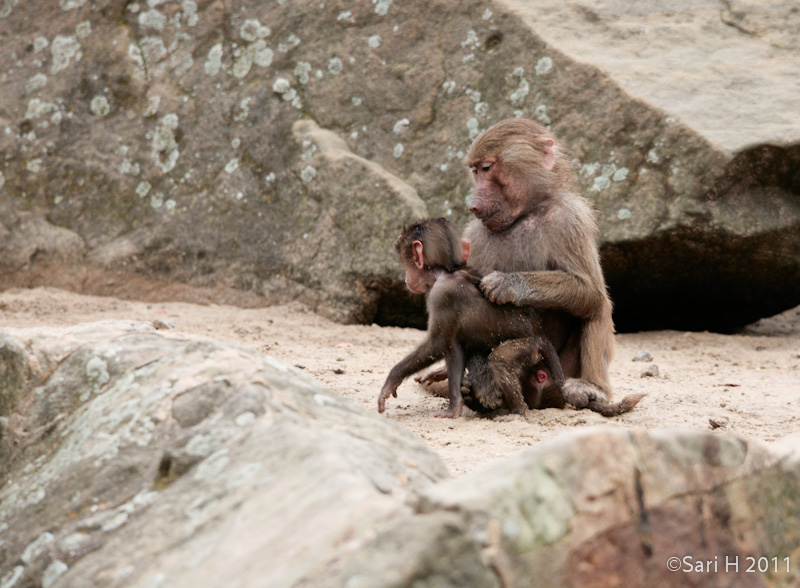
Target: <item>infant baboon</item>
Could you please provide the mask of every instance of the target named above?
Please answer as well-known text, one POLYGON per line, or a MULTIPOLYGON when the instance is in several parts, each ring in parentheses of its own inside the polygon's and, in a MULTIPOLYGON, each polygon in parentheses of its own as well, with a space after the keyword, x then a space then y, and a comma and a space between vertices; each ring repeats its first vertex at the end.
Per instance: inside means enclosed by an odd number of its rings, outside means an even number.
POLYGON ((446 362, 450 407, 436 416, 451 418, 459 417, 463 408, 462 385, 466 358, 477 351, 489 354, 486 368, 474 382, 473 393, 483 409, 494 409, 503 406, 515 413, 523 414, 529 399, 524 398, 521 383, 529 370, 537 364, 545 365, 555 388, 547 390, 555 399, 553 406, 565 406, 561 388, 564 378, 558 356, 550 341, 543 336, 539 313, 532 308, 492 304, 479 290, 481 276, 465 264, 469 251, 468 242, 461 240, 452 225, 444 218, 421 220, 404 230, 394 245, 406 270, 405 283, 412 292, 425 294, 428 313, 428 333, 423 343, 392 369, 379 395, 378 410, 384 412, 386 400, 390 395, 396 397, 396 390, 405 378, 443 358, 446 362))
MULTIPOLYGON (((551 375, 547 365, 542 363, 529 367, 523 393, 529 408, 563 408, 565 401, 563 375, 555 376, 551 375)), ((587 405, 583 407, 607 417, 618 416, 632 410, 644 396, 643 394, 634 394, 626 396, 617 402, 611 402, 604 400, 590 400, 587 405)), ((491 364, 494 351, 489 356, 489 364, 491 364)), ((471 378, 479 384, 481 379, 471 378)), ((516 340, 508 342, 513 344, 516 340)))

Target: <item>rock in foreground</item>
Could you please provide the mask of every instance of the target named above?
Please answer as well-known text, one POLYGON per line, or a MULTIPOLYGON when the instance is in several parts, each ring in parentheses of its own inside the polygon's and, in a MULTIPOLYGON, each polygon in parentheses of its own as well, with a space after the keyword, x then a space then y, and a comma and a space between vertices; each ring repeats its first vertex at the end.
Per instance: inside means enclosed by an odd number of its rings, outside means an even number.
POLYGON ((208 341, 164 336, 145 323, 105 322, 60 329, 0 329, 0 467, 0 584, 4 588, 36 586, 80 587, 421 586, 794 586, 797 579, 800 517, 800 453, 792 438, 772 446, 704 431, 630 431, 592 428, 561 437, 461 479, 449 479, 443 463, 415 437, 387 419, 333 395, 299 371, 244 348, 208 341))
POLYGON ((329 393, 299 371, 242 348, 210 342, 165 338, 143 323, 96 323, 68 329, 36 329, 0 332, 0 375, 3 385, 3 485, 0 491, 0 569, 8 571, 0 581, 4 587, 50 585, 58 578, 60 586, 292 586, 309 570, 352 553, 375 526, 412 515, 402 498, 447 475, 445 465, 408 432, 329 393))

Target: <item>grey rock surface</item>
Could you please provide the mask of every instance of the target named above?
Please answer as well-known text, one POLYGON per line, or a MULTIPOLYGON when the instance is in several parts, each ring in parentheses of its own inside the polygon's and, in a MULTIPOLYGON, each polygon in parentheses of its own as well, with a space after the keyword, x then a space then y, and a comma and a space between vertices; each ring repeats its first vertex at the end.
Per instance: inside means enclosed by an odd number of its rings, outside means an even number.
POLYGON ((162 337, 147 323, 110 322, 63 329, 0 330, 0 374, 4 402, 0 407, 0 530, 0 585, 7 586, 117 586, 236 586, 293 586, 310 570, 351 553, 375 526, 410 514, 403 498, 448 475, 442 461, 408 432, 329 393, 302 372, 245 349, 212 342, 162 337))
POLYGON ((505 117, 526 116, 550 125, 571 151, 581 190, 597 207, 603 260, 620 330, 657 327, 731 329, 800 304, 800 150, 796 38, 800 38, 796 7, 791 2, 677 3, 543 4, 539 2, 375 2, 348 6, 304 0, 289 2, 147 2, 66 0, 56 3, 6 2, 0 10, 0 42, 7 57, 0 70, 0 287, 55 285, 82 292, 157 300, 217 301, 247 306, 298 299, 338 321, 420 324, 421 307, 406 298, 391 243, 403 224, 423 214, 467 222, 471 186, 460 158, 477 133, 505 117))
POLYGON ((595 65, 607 72, 626 92, 667 112, 710 141, 715 147, 733 155, 748 148, 764 144, 790 146, 800 143, 800 81, 796 74, 800 65, 800 10, 793 0, 736 0, 731 2, 715 0, 629 3, 622 1, 551 3, 540 0, 500 0, 499 4, 507 6, 522 17, 538 35, 574 59, 595 65))

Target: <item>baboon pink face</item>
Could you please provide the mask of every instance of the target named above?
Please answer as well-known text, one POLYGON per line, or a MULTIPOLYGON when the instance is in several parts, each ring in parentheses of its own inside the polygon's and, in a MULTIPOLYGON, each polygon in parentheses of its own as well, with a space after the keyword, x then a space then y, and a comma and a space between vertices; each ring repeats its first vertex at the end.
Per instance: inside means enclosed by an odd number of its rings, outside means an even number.
POLYGON ((513 225, 515 221, 529 212, 533 205, 559 185, 560 178, 555 172, 557 148, 553 139, 544 128, 519 121, 505 121, 488 130, 475 141, 471 147, 466 161, 475 183, 475 188, 470 210, 490 232, 500 232, 513 225))

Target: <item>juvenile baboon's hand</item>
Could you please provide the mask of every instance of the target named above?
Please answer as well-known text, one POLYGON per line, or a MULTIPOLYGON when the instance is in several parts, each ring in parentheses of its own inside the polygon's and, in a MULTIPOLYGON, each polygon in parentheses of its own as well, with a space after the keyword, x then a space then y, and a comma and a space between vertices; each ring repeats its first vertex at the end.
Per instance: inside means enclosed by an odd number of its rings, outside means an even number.
POLYGON ((446 365, 429 371, 422 375, 414 377, 414 380, 424 386, 429 386, 434 383, 445 380, 447 377, 447 370, 446 365))
POLYGON ((516 291, 514 281, 510 275, 502 272, 494 271, 483 278, 480 285, 480 289, 489 301, 496 304, 504 304, 513 302, 519 298, 518 294, 516 291))
POLYGON ((461 388, 462 396, 471 394, 472 388, 472 382, 465 377, 462 380, 461 388))
POLYGON ((386 399, 390 396, 397 397, 397 385, 393 385, 387 382, 382 389, 378 399, 378 412, 382 414, 385 410, 385 405, 386 399))

